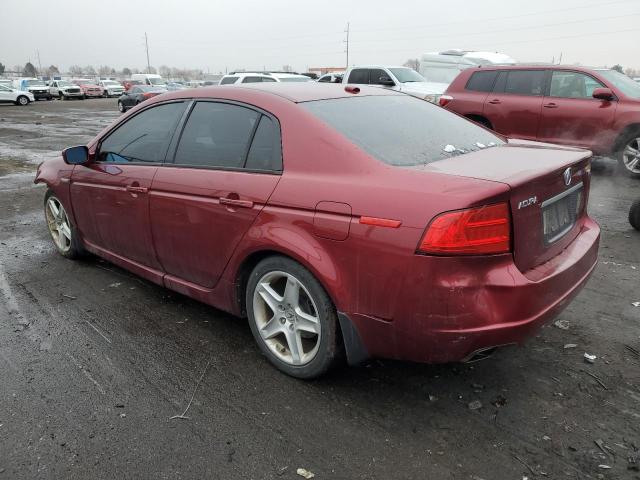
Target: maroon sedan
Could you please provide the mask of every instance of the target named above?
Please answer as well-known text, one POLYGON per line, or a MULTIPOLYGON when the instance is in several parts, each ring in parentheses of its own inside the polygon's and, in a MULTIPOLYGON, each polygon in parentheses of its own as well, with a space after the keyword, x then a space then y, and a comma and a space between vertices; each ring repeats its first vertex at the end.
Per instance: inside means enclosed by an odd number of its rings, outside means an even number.
POLYGON ((387 89, 321 84, 256 84, 240 87, 219 87, 178 91, 156 97, 132 109, 85 146, 68 148, 62 158, 41 164, 34 182, 46 184, 45 215, 58 252, 71 259, 90 251, 153 282, 249 320, 254 337, 266 357, 283 372, 304 379, 320 375, 344 355, 352 365, 372 357, 428 362, 448 362, 479 358, 498 346, 519 343, 558 313, 579 291, 596 265, 600 229, 586 213, 590 181, 590 153, 584 150, 511 142, 432 104, 387 89))

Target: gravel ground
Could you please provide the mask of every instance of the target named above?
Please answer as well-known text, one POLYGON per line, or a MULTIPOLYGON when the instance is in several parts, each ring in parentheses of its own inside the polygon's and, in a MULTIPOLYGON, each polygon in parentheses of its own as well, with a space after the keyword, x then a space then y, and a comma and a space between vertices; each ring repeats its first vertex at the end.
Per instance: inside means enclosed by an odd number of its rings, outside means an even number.
POLYGON ((26 107, 0 106, 0 442, 0 479, 165 479, 295 479, 298 467, 315 473, 315 479, 597 479, 640 479, 640 308, 631 304, 640 300, 640 236, 625 220, 631 200, 640 196, 640 182, 615 174, 615 163, 605 159, 595 162, 590 212, 603 227, 599 266, 585 289, 560 317, 562 329, 550 324, 524 346, 505 349, 489 360, 471 365, 421 365, 377 360, 364 367, 339 369, 315 382, 297 381, 276 372, 259 353, 246 322, 156 286, 96 258, 75 262, 63 259, 54 251, 42 215, 44 188, 32 184, 34 165, 70 145, 83 143, 118 116, 114 99, 40 102, 26 107), (594 364, 584 363, 584 352, 598 356, 594 364), (187 410, 185 419, 171 419, 187 410))

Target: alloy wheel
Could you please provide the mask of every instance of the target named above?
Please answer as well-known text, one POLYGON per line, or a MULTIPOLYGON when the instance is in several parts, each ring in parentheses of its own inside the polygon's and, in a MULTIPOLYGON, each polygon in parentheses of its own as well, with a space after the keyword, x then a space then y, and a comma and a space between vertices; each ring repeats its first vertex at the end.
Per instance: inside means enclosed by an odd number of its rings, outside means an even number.
POLYGON ((27 105, 29 102, 28 98, 24 96, 20 96, 18 100, 19 104, 23 106, 27 105))
POLYGON ((623 150, 622 155, 622 160, 625 167, 628 171, 634 174, 640 174, 640 137, 632 139, 628 142, 623 150))
POLYGON ((317 354, 322 333, 320 320, 317 306, 309 291, 300 280, 288 273, 280 271, 273 271, 266 274, 258 281, 253 294, 253 310, 257 329, 262 339, 271 352, 279 359, 289 365, 299 366, 309 363, 317 354))
POLYGON ((65 209, 57 198, 52 195, 47 201, 45 209, 46 218, 49 230, 54 242, 60 251, 64 253, 69 251, 71 247, 72 232, 69 220, 66 213, 65 209))

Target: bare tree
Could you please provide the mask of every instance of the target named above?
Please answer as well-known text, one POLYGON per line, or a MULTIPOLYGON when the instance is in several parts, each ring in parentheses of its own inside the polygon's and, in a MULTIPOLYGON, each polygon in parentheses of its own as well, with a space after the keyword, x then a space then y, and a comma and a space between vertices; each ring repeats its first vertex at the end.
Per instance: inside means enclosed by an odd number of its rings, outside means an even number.
POLYGON ((165 65, 161 65, 158 69, 159 74, 163 77, 165 78, 169 78, 171 75, 171 68, 165 65))
POLYGON ((4 73, 5 69, 5 64, 4 66, 1 62, 0 64, 0 75, 2 75, 4 73))
POLYGON ((122 76, 129 77, 131 76, 132 72, 128 67, 124 67, 121 72, 122 76))
POLYGON ((85 75, 94 76, 97 74, 96 71, 93 66, 89 65, 83 69, 83 72, 85 75))
POLYGON ((48 76, 52 77, 55 75, 59 75, 60 73, 60 72, 57 66, 53 65, 50 65, 47 69, 46 73, 47 71, 48 76))
POLYGON ((282 68, 283 71, 286 72, 292 72, 293 70, 291 66, 289 65, 283 65, 282 68))
POLYGON ((404 62, 403 66, 414 69, 415 71, 419 71, 420 63, 419 59, 415 58, 417 59, 409 59, 405 62, 404 62))
POLYGON ((78 65, 73 65, 69 67, 69 72, 73 78, 74 77, 80 76, 84 73, 83 72, 82 68, 78 65))
POLYGON ((623 68, 620 64, 617 64, 610 68, 613 70, 617 71, 621 73, 624 73, 624 69, 623 68))
POLYGON ((108 76, 112 70, 112 68, 106 65, 103 65, 98 68, 98 75, 103 76, 108 76))
POLYGON ((37 75, 37 71, 35 67, 31 62, 27 62, 24 67, 22 71, 22 75, 25 77, 36 77, 37 75))

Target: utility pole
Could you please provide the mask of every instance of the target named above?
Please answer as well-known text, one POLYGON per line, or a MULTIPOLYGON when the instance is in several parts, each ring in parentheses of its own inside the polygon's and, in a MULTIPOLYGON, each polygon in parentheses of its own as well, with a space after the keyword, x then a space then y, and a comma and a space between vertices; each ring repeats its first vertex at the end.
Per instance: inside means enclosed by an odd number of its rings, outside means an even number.
POLYGON ((39 50, 36 50, 38 61, 39 71, 39 75, 42 75, 42 68, 40 58, 39 50))
POLYGON ((346 44, 346 68, 349 68, 349 44, 350 26, 350 22, 347 22, 347 26, 345 31, 346 35, 346 40, 344 41, 346 44))
POLYGON ((146 48, 147 66, 147 73, 150 73, 150 69, 149 52, 148 39, 146 31, 145 33, 145 44, 146 48))

